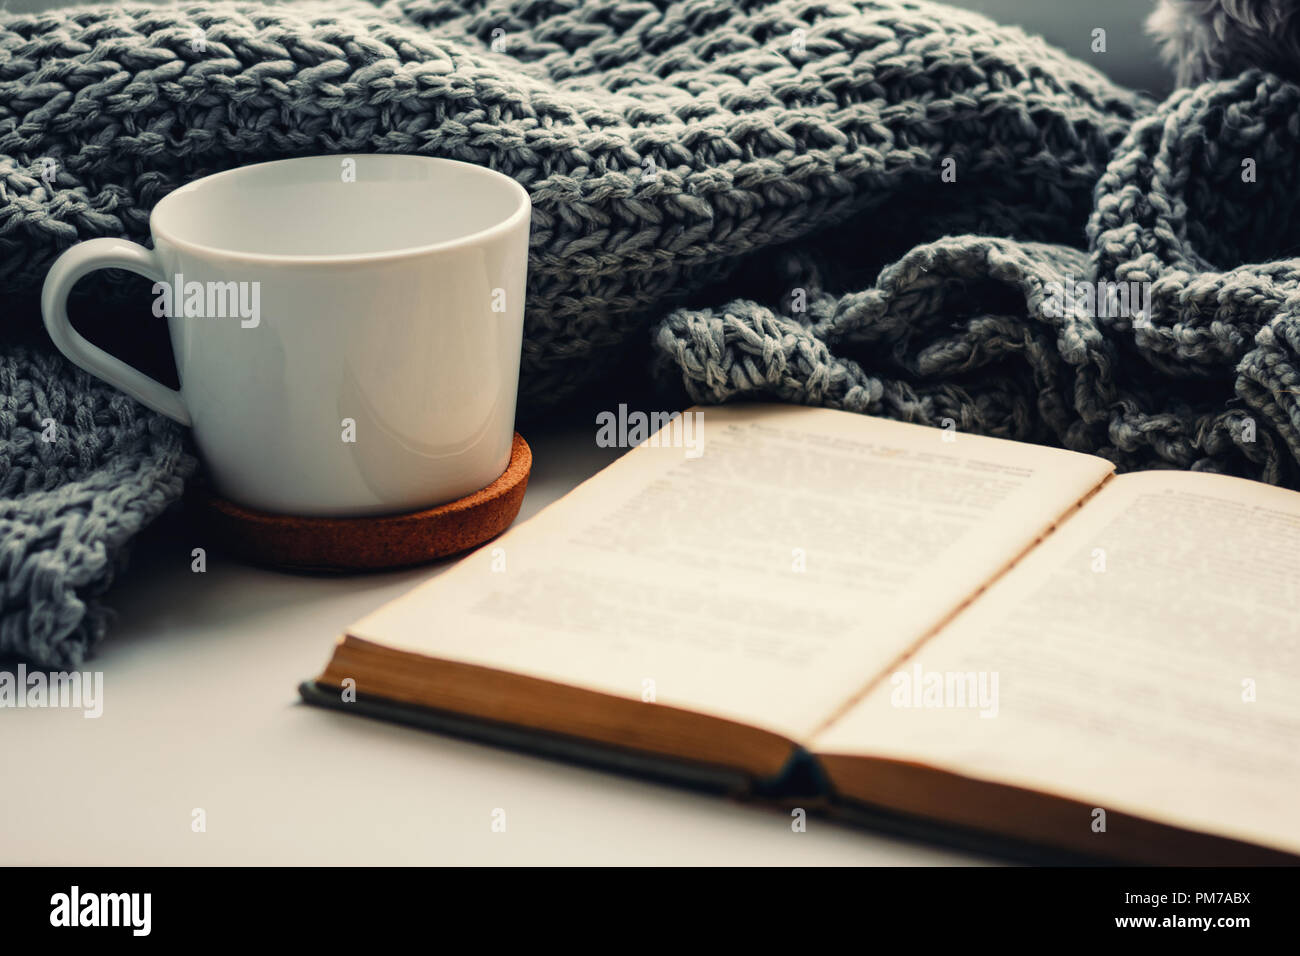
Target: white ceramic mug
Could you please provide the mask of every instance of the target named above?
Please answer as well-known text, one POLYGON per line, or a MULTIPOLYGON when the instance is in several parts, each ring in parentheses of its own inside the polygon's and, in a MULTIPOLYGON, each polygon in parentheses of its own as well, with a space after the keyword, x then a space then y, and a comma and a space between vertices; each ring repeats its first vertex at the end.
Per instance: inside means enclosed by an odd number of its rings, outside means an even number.
POLYGON ((531 201, 520 184, 485 167, 405 154, 313 157, 270 162, 218 173, 176 189, 157 204, 149 218, 154 250, 120 239, 93 239, 70 248, 53 264, 42 293, 43 320, 55 344, 72 362, 175 420, 189 426, 218 493, 239 504, 274 513, 326 516, 402 513, 449 501, 487 486, 505 470, 510 457, 522 336, 531 201), (68 324, 66 297, 82 275, 103 268, 124 268, 154 280, 154 314, 166 315, 181 389, 171 390, 87 341, 68 324))

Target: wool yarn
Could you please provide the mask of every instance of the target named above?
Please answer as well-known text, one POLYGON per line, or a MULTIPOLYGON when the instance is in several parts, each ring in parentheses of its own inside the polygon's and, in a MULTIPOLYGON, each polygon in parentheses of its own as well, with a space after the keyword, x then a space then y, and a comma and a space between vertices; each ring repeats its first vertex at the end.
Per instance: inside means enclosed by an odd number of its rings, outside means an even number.
POLYGON ((1063 447, 1107 457, 1121 469, 1168 468, 1215 471, 1298 487, 1300 454, 1299 267, 1296 260, 1274 258, 1300 250, 1300 181, 1300 88, 1270 75, 1255 71, 1181 92, 1132 126, 1097 185, 1084 248, 980 235, 949 236, 914 247, 865 286, 827 286, 806 254, 768 265, 809 298, 805 313, 792 313, 788 291, 781 300, 738 299, 716 309, 674 311, 655 331, 665 374, 679 374, 695 401, 716 402, 761 395, 1063 447), (1072 308, 1049 308, 1051 288, 1065 284, 1144 286, 1150 302, 1146 316, 1116 315, 1077 301, 1072 308))
MULTIPOLYGON (((1299 172, 1296 87, 1257 71, 1182 92, 1159 107, 1017 29, 924 0, 301 0, 276 6, 224 1, 174 6, 102 5, 0 17, 0 295, 29 298, 58 252, 77 240, 113 234, 147 242, 149 209, 172 188, 212 171, 270 158, 321 153, 414 152, 485 164, 521 181, 535 204, 519 411, 532 417, 640 355, 670 387, 700 402, 756 397, 823 405, 1105 454, 1122 468, 1177 467, 1230 472, 1295 485, 1300 443, 1291 218, 1299 172), (1132 282, 1150 297, 1141 320, 1054 297, 1053 287, 1073 283, 1132 282)), ((104 630, 100 598, 134 533, 178 495, 192 467, 178 429, 48 355, 0 344, 0 515, 10 516, 0 548, 0 652, 66 665, 81 660, 104 630), (34 438, 53 394, 63 403, 68 442, 57 456, 34 438)), ((10 309, 0 319, 0 340, 40 322, 32 310, 10 309)))
POLYGON ((906 192, 929 189, 945 156, 962 169, 961 205, 989 204, 1000 196, 1030 208, 1060 236, 1083 225, 1091 191, 1111 150, 1146 103, 1025 33, 964 11, 912 0, 755 0, 394 0, 376 7, 353 0, 308 0, 278 5, 233 2, 83 7, 0 18, 0 245, 0 292, 37 286, 57 253, 76 240, 113 234, 146 242, 149 211, 169 190, 204 173, 253 161, 305 153, 418 152, 489 165, 528 187, 534 209, 520 406, 532 414, 598 376, 620 350, 644 345, 649 324, 675 302, 715 282, 756 249, 800 239, 906 192), (49 186, 39 176, 50 159, 57 175, 49 186))
POLYGON ((13 345, 0 354, 0 661, 17 655, 53 668, 77 668, 107 630, 111 615, 101 598, 125 565, 128 542, 180 495, 195 462, 185 449, 180 432, 170 422, 52 354, 13 345))

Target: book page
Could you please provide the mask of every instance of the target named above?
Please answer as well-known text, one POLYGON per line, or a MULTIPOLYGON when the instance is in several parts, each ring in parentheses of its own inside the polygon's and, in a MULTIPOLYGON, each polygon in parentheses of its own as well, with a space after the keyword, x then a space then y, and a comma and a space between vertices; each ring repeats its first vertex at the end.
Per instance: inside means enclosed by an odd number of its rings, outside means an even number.
POLYGON ((461 561, 459 565, 352 626, 349 635, 430 656, 481 665, 741 721, 795 738, 810 733, 882 669, 1011 561, 1112 471, 1109 462, 1057 449, 965 435, 829 410, 775 405, 693 408, 673 427, 700 429, 695 449, 664 432, 657 447, 641 445, 538 515, 461 561))
MULTIPOLYGON (((1080 800, 1087 806, 1300 852, 1300 748, 1300 494, 1245 480, 1195 473, 1148 472, 1117 477, 1028 556, 813 742, 817 753, 889 757, 1080 800)), ((1093 812, 1077 820, 1082 833, 1093 831, 1093 812)))

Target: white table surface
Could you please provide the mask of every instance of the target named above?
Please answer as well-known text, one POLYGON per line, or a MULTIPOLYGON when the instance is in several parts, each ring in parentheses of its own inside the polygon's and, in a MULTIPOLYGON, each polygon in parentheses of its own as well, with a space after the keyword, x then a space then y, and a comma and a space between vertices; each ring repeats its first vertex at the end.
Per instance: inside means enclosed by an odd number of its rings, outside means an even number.
MULTIPOLYGON (((804 833, 794 833, 785 812, 304 705, 298 700, 297 683, 321 671, 336 637, 351 622, 447 566, 338 578, 277 573, 234 562, 210 550, 206 574, 191 572, 191 548, 204 545, 181 514, 163 521, 141 540, 128 574, 109 597, 119 619, 87 668, 104 672, 104 710, 99 720, 58 709, 0 711, 0 747, 7 781, 0 794, 0 863, 87 865, 198 864, 669 864, 918 865, 981 862, 978 858, 811 817, 804 833), (506 810, 506 832, 490 829, 495 808, 506 810), (190 828, 195 807, 206 812, 206 833, 190 828)), ((594 446, 594 426, 585 419, 526 433, 534 452, 534 470, 520 517, 522 522, 618 455, 594 446)))

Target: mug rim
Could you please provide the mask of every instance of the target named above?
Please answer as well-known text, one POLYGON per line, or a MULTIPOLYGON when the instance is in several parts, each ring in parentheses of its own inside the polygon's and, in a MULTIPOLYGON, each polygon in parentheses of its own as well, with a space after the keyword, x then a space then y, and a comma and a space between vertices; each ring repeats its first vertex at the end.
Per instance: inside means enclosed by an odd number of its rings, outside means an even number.
POLYGON ((395 153, 347 153, 293 157, 250 164, 216 172, 184 184, 166 195, 154 205, 149 218, 149 227, 156 248, 160 236, 169 244, 195 255, 251 263, 294 265, 337 265, 351 263, 373 263, 404 259, 478 244, 508 233, 531 216, 531 199, 526 189, 514 179, 488 167, 447 158, 395 153), (505 186, 516 196, 516 206, 509 216, 485 228, 451 239, 382 251, 358 253, 292 254, 248 252, 186 239, 159 225, 159 218, 172 198, 217 180, 233 178, 270 167, 314 160, 336 160, 342 158, 381 158, 392 161, 460 167, 505 186))

